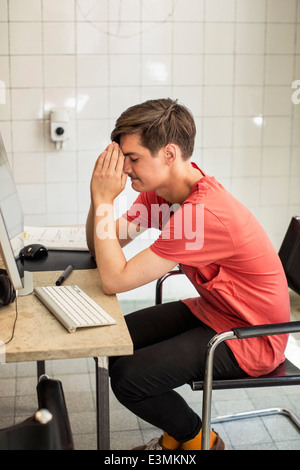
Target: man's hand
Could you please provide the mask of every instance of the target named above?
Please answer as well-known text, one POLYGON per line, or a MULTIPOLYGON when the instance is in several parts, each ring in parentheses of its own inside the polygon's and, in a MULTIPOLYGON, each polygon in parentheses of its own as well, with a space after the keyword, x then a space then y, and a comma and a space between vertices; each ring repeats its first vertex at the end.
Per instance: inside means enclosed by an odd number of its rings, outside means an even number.
POLYGON ((113 142, 101 153, 96 162, 91 181, 91 195, 95 209, 100 204, 112 204, 114 200, 125 188, 127 176, 123 171, 124 161, 124 156, 118 144, 113 142))

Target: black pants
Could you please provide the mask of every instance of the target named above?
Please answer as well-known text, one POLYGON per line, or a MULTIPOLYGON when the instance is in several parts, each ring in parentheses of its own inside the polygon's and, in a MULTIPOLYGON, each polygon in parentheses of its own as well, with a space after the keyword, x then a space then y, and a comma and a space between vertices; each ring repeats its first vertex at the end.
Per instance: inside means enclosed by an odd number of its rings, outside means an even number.
MULTIPOLYGON (((166 432, 180 442, 184 442, 191 439, 197 435, 201 428, 201 419, 188 405, 185 401, 174 389, 194 379, 202 379, 204 375, 206 347, 208 342, 217 333, 195 317, 185 304, 179 301, 164 304, 144 309, 124 316, 134 345, 134 354, 130 356, 111 358, 110 365, 111 386, 115 395, 120 402, 137 416, 166 432)), ((227 345, 223 341, 215 351, 214 378, 241 377, 248 375, 238 365, 236 359, 227 345)))

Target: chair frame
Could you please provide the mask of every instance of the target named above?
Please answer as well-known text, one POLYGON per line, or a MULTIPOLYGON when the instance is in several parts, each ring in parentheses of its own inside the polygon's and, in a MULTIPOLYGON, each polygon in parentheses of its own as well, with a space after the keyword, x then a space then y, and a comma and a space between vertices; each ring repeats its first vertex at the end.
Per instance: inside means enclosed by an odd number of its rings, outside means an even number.
MULTIPOLYGON (((296 333, 300 333, 300 321, 292 321, 294 322, 281 323, 235 328, 229 331, 223 332, 214 336, 207 345, 204 380, 198 381, 192 381, 190 384, 192 390, 203 390, 202 417, 202 440, 201 445, 203 450, 209 450, 211 424, 249 418, 279 414, 285 416, 290 419, 300 433, 300 420, 292 411, 285 408, 271 408, 227 415, 211 419, 212 390, 217 389, 242 388, 252 388, 262 386, 277 386, 300 385, 300 369, 292 364, 287 360, 270 374, 259 377, 249 377, 237 379, 213 380, 213 367, 215 350, 222 342, 234 339, 240 340, 257 337, 275 335, 296 333), (286 376, 280 374, 284 365, 293 370, 286 376)), ((283 243, 279 252, 284 267, 287 266, 286 272, 289 287, 299 294, 299 286, 295 285, 294 278, 290 279, 288 268, 294 264, 293 273, 295 272, 295 257, 300 245, 300 217, 293 217, 283 243), (293 246, 289 254, 285 240, 293 246), (292 227, 296 234, 291 235, 295 239, 291 240, 290 230, 292 227)), ((183 273, 179 266, 156 281, 155 303, 157 305, 162 303, 162 290, 163 284, 169 277, 183 273)))
POLYGON ((37 393, 38 405, 37 411, 27 419, 19 423, 0 430, 0 446, 1 450, 74 450, 73 439, 62 384, 59 380, 51 379, 47 376, 43 374, 39 379, 36 389, 37 393))
MULTIPOLYGON (((212 392, 215 384, 213 380, 213 364, 215 351, 218 345, 227 340, 253 338, 253 337, 300 332, 300 321, 296 322, 257 326, 236 328, 230 331, 215 335, 208 344, 207 351, 204 382, 193 381, 191 385, 193 390, 203 390, 202 423, 202 450, 209 450, 209 446, 211 423, 225 422, 234 420, 278 414, 286 416, 294 423, 300 433, 300 420, 293 412, 287 409, 279 408, 271 408, 249 412, 240 413, 217 417, 212 420, 211 415, 212 392)), ((272 373, 268 376, 255 378, 249 377, 250 384, 246 385, 250 388, 261 385, 268 386, 293 385, 300 385, 300 372, 297 368, 298 372, 298 376, 291 376, 288 380, 284 377, 284 383, 281 382, 279 377, 276 381, 276 377, 268 384, 268 377, 272 377, 272 373)), ((244 385, 244 379, 236 379, 229 381, 239 385, 241 389, 244 385)), ((222 386, 222 381, 215 381, 221 383, 220 389, 230 387, 222 386)), ((238 388, 237 385, 231 388, 238 388)))

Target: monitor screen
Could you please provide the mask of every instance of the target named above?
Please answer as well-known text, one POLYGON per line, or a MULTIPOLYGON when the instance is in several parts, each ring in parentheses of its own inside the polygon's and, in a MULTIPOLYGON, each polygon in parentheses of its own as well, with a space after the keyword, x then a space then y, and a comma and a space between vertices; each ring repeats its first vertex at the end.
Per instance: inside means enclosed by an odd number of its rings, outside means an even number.
POLYGON ((15 289, 20 291, 24 286, 24 267, 19 256, 20 251, 24 246, 24 225, 22 208, 12 174, 2 138, 0 133, 0 245, 2 258, 11 281, 15 289))

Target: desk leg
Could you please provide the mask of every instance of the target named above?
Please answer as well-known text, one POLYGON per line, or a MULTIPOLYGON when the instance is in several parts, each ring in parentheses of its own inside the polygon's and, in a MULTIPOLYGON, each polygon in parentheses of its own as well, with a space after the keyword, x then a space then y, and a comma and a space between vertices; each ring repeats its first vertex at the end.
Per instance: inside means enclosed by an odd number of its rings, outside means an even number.
POLYGON ((37 361, 37 378, 39 381, 40 376, 45 374, 45 361, 37 361))
POLYGON ((109 386, 108 363, 108 358, 105 356, 101 357, 95 357, 96 371, 96 391, 97 413, 97 446, 98 450, 110 450, 110 436, 109 413, 109 386))

